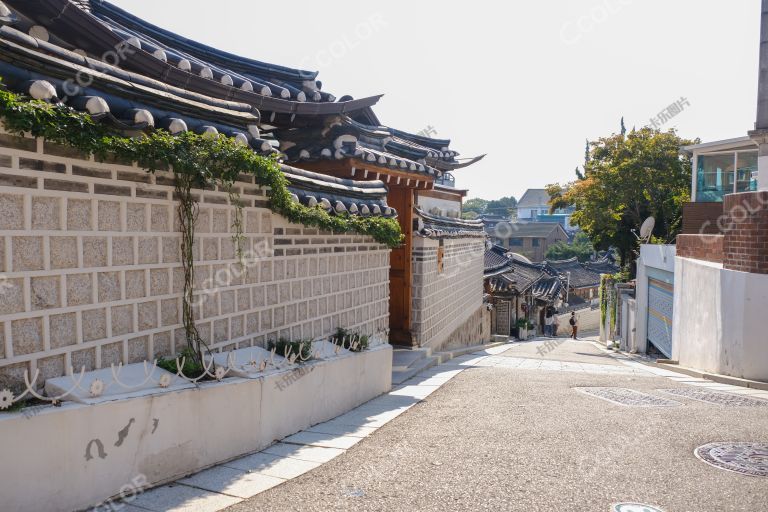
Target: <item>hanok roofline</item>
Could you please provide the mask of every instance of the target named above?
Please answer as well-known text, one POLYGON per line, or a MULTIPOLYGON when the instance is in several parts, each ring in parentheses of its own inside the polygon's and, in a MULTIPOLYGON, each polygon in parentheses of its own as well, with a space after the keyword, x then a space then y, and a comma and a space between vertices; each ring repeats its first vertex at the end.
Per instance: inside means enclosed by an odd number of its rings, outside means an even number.
MULTIPOLYGON (((159 127, 177 135, 188 130, 201 134, 225 134, 247 145, 260 154, 272 154, 291 145, 274 139, 274 131, 300 125, 311 136, 313 126, 347 127, 347 132, 333 140, 332 165, 343 170, 340 180, 284 167, 296 199, 307 205, 322 204, 331 212, 393 216, 397 213, 385 204, 386 188, 379 177, 400 186, 431 188, 441 173, 471 164, 455 160, 458 153, 449 149, 449 140, 432 139, 380 126, 371 108, 380 96, 356 100, 345 97, 337 103, 332 95, 322 92, 314 73, 238 57, 195 42, 156 27, 108 3, 83 1, 71 3, 67 0, 41 0, 37 2, 7 0, 12 9, 0 30, 0 72, 10 89, 51 103, 66 97, 67 104, 130 136, 159 127), (340 159, 367 167, 357 177, 353 165, 351 174, 340 159), (377 181, 372 187, 362 186, 348 178, 377 181), (85 76, 89 85, 78 85, 74 78, 85 76)), ((329 155, 326 147, 314 156, 322 159, 329 155)), ((300 163, 305 153, 299 150, 299 158, 290 161, 300 163)), ((311 165, 301 165, 312 170, 324 171, 311 165)), ((292 130, 292 137, 303 130, 292 130)))
POLYGON ((488 233, 499 239, 530 238, 545 238, 549 236, 555 231, 560 230, 565 237, 569 237, 567 233, 560 223, 522 223, 517 222, 513 223, 508 223, 503 227, 499 227, 500 223, 493 226, 494 233, 488 233))
POLYGON ((414 232, 419 236, 427 238, 485 238, 485 234, 482 221, 465 220, 431 214, 415 207, 415 212, 417 216, 418 229, 414 232))
POLYGON ((564 277, 545 264, 528 263, 514 257, 502 247, 494 245, 486 250, 484 277, 492 292, 515 295, 521 295, 530 291, 533 297, 548 302, 552 302, 565 294, 565 284, 564 277))

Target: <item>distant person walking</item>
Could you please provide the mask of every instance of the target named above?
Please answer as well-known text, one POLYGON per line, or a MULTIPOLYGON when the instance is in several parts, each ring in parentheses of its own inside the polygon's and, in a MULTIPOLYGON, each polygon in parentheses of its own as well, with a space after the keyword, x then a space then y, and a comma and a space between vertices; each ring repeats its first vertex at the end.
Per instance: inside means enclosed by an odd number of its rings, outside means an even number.
POLYGON ((557 337, 560 325, 560 321, 558 316, 556 313, 553 317, 552 332, 553 337, 557 337))
POLYGON ((545 316, 544 335, 547 336, 551 337, 552 336, 554 320, 553 316, 545 316))
POLYGON ((578 335, 578 319, 575 312, 572 312, 571 317, 569 321, 570 326, 571 324, 572 332, 572 339, 576 340, 578 335))

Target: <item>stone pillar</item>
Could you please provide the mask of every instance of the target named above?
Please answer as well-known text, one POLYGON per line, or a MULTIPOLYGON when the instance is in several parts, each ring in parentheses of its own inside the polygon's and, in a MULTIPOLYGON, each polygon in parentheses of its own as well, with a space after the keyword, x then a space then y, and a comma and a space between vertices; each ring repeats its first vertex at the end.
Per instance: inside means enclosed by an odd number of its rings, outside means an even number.
POLYGON ((757 118, 755 125, 755 130, 749 133, 750 137, 757 143, 759 148, 758 169, 758 190, 768 190, 768 0, 762 0, 761 7, 760 59, 759 70, 758 99, 757 118))
POLYGON ((768 191, 768 129, 759 129, 749 132, 749 135, 758 146, 758 190, 764 191, 768 191))

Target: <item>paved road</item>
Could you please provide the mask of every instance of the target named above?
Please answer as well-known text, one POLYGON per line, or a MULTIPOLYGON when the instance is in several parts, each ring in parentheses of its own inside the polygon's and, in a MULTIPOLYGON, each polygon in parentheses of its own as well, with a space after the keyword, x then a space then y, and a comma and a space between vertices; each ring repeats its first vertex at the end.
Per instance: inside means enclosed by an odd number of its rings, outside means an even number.
POLYGON ((693 457, 695 447, 714 441, 768 441, 768 408, 717 406, 680 398, 681 407, 627 408, 575 391, 573 387, 623 387, 652 393, 659 388, 690 388, 667 379, 630 369, 586 343, 569 341, 550 348, 544 355, 538 349, 543 341, 519 345, 460 374, 425 400, 374 433, 341 456, 304 475, 227 509, 231 512, 260 511, 457 511, 476 510, 608 512, 612 503, 628 501, 654 505, 668 512, 768 511, 768 478, 751 477, 714 468, 693 457))

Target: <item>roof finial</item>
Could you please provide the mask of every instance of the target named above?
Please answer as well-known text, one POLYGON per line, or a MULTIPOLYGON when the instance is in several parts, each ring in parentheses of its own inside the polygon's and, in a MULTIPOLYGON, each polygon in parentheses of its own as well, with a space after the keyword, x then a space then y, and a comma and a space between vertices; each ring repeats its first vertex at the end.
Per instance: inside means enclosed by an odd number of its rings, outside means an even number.
POLYGON ((91 12, 91 1, 89 0, 70 0, 70 2, 74 4, 83 10, 88 11, 86 12, 91 12))

